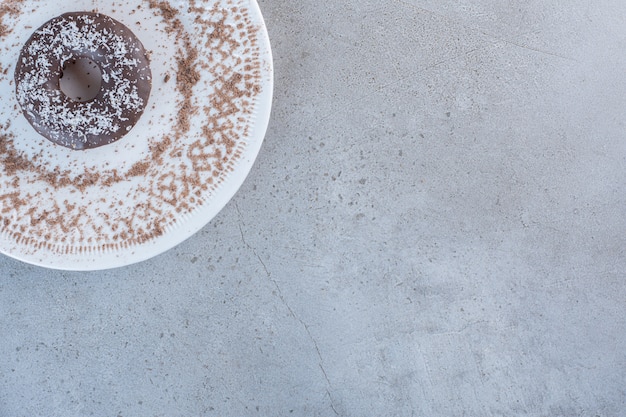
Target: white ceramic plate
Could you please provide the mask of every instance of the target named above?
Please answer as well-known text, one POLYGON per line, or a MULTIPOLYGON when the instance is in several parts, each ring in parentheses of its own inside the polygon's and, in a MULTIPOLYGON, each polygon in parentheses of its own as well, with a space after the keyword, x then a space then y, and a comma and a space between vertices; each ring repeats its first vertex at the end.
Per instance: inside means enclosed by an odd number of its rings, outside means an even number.
POLYGON ((0 1, 0 181, 0 252, 32 264, 66 270, 95 270, 123 266, 150 258, 175 246, 202 228, 224 207, 244 181, 260 149, 269 119, 273 84, 272 56, 266 29, 256 0, 122 1, 118 2, 92 1, 51 2, 46 0, 0 1), (16 100, 13 73, 20 50, 35 29, 54 17, 74 11, 97 11, 122 22, 134 32, 150 53, 153 82, 151 95, 144 114, 131 132, 115 143, 87 151, 73 151, 54 144, 37 134, 24 117, 16 100))

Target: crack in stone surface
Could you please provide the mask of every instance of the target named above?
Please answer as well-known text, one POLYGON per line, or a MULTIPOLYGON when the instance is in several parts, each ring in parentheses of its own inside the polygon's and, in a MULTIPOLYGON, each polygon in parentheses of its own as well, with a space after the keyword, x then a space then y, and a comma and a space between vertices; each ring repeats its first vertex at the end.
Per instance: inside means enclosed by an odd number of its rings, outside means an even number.
POLYGON ((331 391, 333 388, 327 373, 324 367, 323 360, 319 346, 316 340, 313 336, 308 325, 296 314, 285 298, 281 288, 277 281, 273 277, 263 260, 256 251, 256 249, 247 242, 244 234, 242 224, 245 226, 243 222, 241 212, 236 202, 235 206, 239 219, 238 226, 243 244, 251 251, 258 260, 265 272, 267 277, 276 289, 276 293, 278 297, 294 319, 301 324, 314 347, 319 361, 318 363, 327 385, 326 392, 329 398, 331 408, 336 415, 340 415, 339 414, 335 406, 335 402, 331 391))
MULTIPOLYGON (((474 27, 466 23, 448 16, 412 3, 406 0, 395 0, 396 2, 416 10, 419 12, 429 14, 438 17, 454 24, 456 24, 468 30, 479 33, 483 35, 501 42, 534 52, 574 62, 578 62, 578 60, 568 56, 563 55, 543 49, 537 48, 508 39, 506 39, 492 33, 487 32, 477 27, 474 27)), ((524 34, 521 34, 517 37, 524 36, 524 34)))

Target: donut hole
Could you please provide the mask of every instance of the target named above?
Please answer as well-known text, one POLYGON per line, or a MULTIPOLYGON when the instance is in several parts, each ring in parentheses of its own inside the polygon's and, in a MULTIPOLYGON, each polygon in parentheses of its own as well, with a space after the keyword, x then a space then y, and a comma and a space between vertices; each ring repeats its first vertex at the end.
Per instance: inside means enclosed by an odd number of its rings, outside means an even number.
POLYGON ((102 75, 101 70, 98 65, 88 58, 77 58, 65 62, 62 67, 62 72, 59 81, 60 90, 70 99, 77 102, 85 102, 94 99, 100 91, 102 82, 102 75))

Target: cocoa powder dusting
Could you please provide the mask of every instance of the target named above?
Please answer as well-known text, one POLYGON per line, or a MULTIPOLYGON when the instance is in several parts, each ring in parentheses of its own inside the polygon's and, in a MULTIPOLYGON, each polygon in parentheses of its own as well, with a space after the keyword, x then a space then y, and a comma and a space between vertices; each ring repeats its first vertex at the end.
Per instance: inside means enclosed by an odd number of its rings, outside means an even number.
MULTIPOLYGON (((168 2, 164 1, 159 2, 152 0, 149 3, 149 7, 158 10, 166 23, 165 33, 174 34, 178 40, 183 42, 183 46, 178 50, 176 60, 177 64, 176 83, 177 89, 183 98, 180 101, 175 134, 175 138, 179 138, 190 129, 189 118, 197 113, 196 107, 192 105, 193 88, 201 78, 197 68, 198 51, 193 45, 189 34, 186 32, 182 23, 178 17, 178 10, 173 8, 168 2)), ((169 73, 166 77, 169 79, 169 73)))
POLYGON ((17 16, 20 12, 19 6, 22 2, 22 0, 11 0, 5 1, 0 6, 0 37, 1 39, 13 31, 8 25, 8 24, 3 22, 6 15, 12 17, 17 16))
POLYGON ((141 176, 145 175, 148 170, 150 166, 150 162, 136 162, 131 168, 128 172, 127 175, 129 177, 141 176))

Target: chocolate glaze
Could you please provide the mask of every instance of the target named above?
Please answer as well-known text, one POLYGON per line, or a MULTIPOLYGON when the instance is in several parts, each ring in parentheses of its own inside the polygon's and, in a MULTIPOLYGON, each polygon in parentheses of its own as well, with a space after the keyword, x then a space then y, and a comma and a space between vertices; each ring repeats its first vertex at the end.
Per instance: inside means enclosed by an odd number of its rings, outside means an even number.
POLYGON ((88 12, 65 13, 47 22, 33 33, 22 49, 15 69, 16 94, 24 115, 37 132, 53 142, 72 149, 90 149, 117 141, 130 131, 140 118, 147 104, 151 89, 151 72, 146 52, 142 44, 130 30, 121 23, 105 15, 88 12), (99 92, 92 100, 81 102, 70 99, 60 89, 59 80, 66 65, 75 59, 87 58, 100 67, 102 75, 102 84, 99 92))

